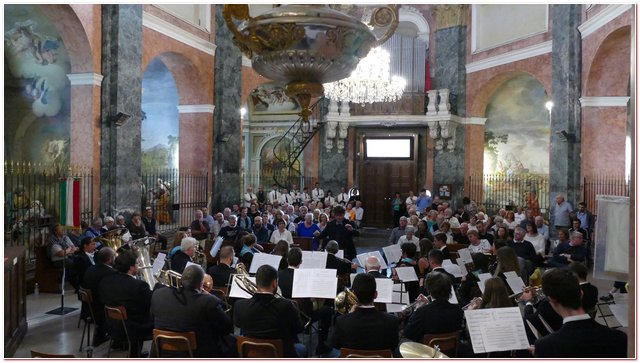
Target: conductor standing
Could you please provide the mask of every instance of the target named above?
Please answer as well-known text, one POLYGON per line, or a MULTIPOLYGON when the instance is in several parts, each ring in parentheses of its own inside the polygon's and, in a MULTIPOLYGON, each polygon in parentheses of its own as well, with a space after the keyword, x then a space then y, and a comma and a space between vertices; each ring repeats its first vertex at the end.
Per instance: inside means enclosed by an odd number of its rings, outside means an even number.
POLYGON ((319 240, 323 240, 323 250, 328 242, 329 240, 337 240, 340 249, 344 249, 344 257, 349 260, 353 260, 356 256, 356 251, 352 236, 359 236, 359 233, 355 227, 354 223, 344 218, 345 214, 345 208, 339 205, 333 208, 333 212, 334 220, 328 223, 324 230, 318 237, 319 240))

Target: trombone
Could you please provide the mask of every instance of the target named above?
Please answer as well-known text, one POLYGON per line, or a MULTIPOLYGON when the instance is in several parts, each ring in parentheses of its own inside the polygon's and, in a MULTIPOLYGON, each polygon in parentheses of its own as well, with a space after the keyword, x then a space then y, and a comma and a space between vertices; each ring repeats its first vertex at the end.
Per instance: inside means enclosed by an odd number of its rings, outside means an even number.
MULTIPOLYGON (((182 287, 181 281, 182 275, 172 270, 160 270, 155 276, 158 282, 163 285, 168 287, 177 289, 182 287)), ((227 313, 232 309, 231 305, 222 299, 219 299, 221 303, 225 306, 224 312, 227 313)), ((214 288, 211 286, 203 285, 202 290, 210 294, 210 291, 214 288)), ((208 274, 204 275, 208 277, 208 274)))

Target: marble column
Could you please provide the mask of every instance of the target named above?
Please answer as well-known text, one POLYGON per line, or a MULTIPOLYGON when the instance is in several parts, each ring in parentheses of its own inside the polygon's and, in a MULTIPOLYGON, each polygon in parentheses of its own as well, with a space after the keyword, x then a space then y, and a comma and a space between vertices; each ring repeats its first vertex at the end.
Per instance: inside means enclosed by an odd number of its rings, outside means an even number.
POLYGON ((101 149, 101 198, 100 205, 101 211, 113 215, 117 213, 129 214, 141 208, 141 136, 142 42, 142 5, 102 5, 102 73, 105 77, 102 84, 101 149))
POLYGON ((216 6, 216 47, 214 82, 215 109, 214 116, 213 141, 214 146, 212 167, 213 181, 212 210, 220 210, 237 202, 241 195, 242 182, 241 177, 242 148, 241 117, 240 113, 242 84, 241 80, 242 68, 242 58, 240 50, 232 41, 233 36, 227 26, 222 13, 223 6, 216 6))
MULTIPOLYGON (((574 208, 581 199, 580 194, 581 139, 580 132, 580 122, 581 114, 579 100, 581 93, 582 74, 581 65, 581 37, 577 27, 580 26, 582 5, 566 5, 551 5, 552 31, 552 100, 554 104, 551 115, 549 162, 550 185, 549 190, 550 205, 554 205, 556 195, 562 193, 574 208)), ((553 214, 550 219, 553 224, 553 214)))

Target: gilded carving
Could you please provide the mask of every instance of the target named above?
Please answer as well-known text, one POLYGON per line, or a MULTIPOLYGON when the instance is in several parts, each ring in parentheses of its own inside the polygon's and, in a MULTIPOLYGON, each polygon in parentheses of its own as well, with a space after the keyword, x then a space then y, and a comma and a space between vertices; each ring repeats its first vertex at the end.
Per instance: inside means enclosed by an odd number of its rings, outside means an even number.
POLYGON ((436 5, 436 11, 437 29, 443 29, 456 26, 461 26, 466 25, 466 20, 468 8, 468 5, 462 4, 449 4, 445 5, 436 5))

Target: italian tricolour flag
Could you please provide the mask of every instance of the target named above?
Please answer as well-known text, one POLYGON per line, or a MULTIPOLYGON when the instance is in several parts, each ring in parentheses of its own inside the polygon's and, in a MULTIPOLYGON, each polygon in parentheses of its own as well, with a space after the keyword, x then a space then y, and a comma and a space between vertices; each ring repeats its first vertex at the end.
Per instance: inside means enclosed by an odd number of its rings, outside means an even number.
POLYGON ((60 180, 60 199, 61 203, 60 214, 60 223, 64 226, 80 228, 80 179, 70 177, 68 178, 64 178, 60 180))

